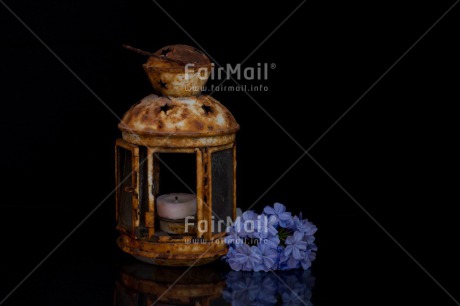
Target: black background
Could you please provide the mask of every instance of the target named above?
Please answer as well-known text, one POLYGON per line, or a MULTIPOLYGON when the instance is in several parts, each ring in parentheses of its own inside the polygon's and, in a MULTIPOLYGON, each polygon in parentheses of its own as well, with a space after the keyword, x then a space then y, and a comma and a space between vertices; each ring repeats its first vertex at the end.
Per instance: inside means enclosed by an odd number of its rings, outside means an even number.
MULTIPOLYGON (((1 227, 0 300, 5 296, 95 207, 105 199, 104 203, 19 288, 3 305, 112 305, 115 265, 124 256, 114 247, 114 196, 106 197, 114 187, 114 140, 120 136, 117 126, 118 119, 91 94, 4 6, 0 4, 1 152, 1 227)), ((457 216, 458 100, 459 63, 458 26, 460 8, 455 6, 309 153, 373 216, 458 300, 458 225, 457 216)), ((269 92, 249 93, 306 149, 352 104, 452 5, 454 1, 351 1, 308 1, 256 51, 246 64, 276 63, 267 81, 242 83, 268 85, 269 92)), ((317 225, 318 258, 313 267, 316 283, 313 293, 314 305, 456 305, 309 157, 305 156, 256 203, 255 210, 279 200, 295 213, 300 211, 317 225)), ((152 90, 141 66, 145 58, 122 49, 123 42, 153 52, 165 45, 181 43, 199 47, 151 1, 18 1, 5 0, 12 10, 119 116, 152 90)), ((160 1, 161 5, 221 64, 236 64, 246 57, 300 2, 269 3, 229 2, 172 2, 160 1)), ((241 126, 238 136, 238 206, 246 208, 256 201, 303 152, 245 93, 217 92, 214 96, 230 109, 241 126)))

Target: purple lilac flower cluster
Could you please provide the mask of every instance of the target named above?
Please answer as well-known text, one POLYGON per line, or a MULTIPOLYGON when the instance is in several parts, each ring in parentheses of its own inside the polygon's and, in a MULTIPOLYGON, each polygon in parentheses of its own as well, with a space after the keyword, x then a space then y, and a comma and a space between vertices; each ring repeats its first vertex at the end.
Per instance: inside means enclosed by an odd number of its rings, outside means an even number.
POLYGON ((311 300, 315 278, 311 275, 310 270, 291 270, 289 271, 280 271, 272 273, 230 271, 227 277, 226 287, 223 291, 223 296, 225 300, 233 305, 312 305, 311 300))
POLYGON ((284 204, 276 203, 272 206, 266 206, 262 214, 258 214, 253 211, 246 211, 234 221, 236 222, 227 228, 227 234, 225 241, 229 247, 229 252, 224 258, 233 270, 238 271, 255 271, 286 270, 299 268, 308 269, 315 258, 317 249, 314 235, 317 230, 316 226, 306 219, 302 219, 302 215, 294 216, 289 212, 287 212, 284 204))

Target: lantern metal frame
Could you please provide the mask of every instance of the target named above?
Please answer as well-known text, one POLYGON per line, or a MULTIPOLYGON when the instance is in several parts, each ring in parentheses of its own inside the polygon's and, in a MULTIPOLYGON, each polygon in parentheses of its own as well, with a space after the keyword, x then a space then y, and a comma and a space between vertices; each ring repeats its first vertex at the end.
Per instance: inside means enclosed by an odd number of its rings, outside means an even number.
MULTIPOLYGON (((227 248, 223 240, 225 232, 213 233, 211 225, 213 212, 212 195, 212 154, 226 150, 231 150, 232 154, 233 172, 232 216, 233 221, 236 216, 236 142, 210 147, 146 147, 147 179, 147 193, 148 203, 146 212, 141 209, 140 187, 141 179, 140 172, 141 168, 140 164, 146 161, 140 159, 140 146, 118 138, 115 147, 116 173, 116 214, 117 228, 121 234, 117 241, 118 246, 124 251, 143 261, 160 265, 177 265, 204 264, 212 261, 221 256, 226 254, 227 248), (155 212, 155 200, 159 193, 160 180, 159 162, 154 156, 159 153, 187 153, 196 155, 196 222, 205 221, 207 225, 205 232, 200 226, 196 226, 196 235, 155 235, 155 228, 158 217, 155 212), (129 231, 124 227, 119 225, 119 213, 121 205, 121 192, 132 192, 132 227, 129 231), (122 169, 120 163, 120 149, 131 151, 131 190, 121 190, 122 169), (146 237, 142 237, 138 229, 141 227, 141 218, 144 218, 144 225, 148 232, 146 237), (190 243, 197 240, 199 243, 190 243)), ((170 140, 169 145, 175 141, 170 140)))

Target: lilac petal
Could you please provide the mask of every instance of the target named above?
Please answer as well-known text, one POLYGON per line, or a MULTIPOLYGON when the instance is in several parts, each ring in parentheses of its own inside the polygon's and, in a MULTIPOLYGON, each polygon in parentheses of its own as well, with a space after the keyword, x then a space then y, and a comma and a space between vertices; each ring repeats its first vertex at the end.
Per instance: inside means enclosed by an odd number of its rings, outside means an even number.
POLYGON ((280 242, 279 238, 277 237, 279 236, 275 236, 267 239, 265 244, 270 247, 273 248, 275 248, 279 246, 280 242))
POLYGON ((297 247, 300 251, 301 250, 305 251, 307 249, 307 245, 306 242, 302 241, 298 242, 296 245, 296 249, 297 247))
POLYGON ((300 252, 301 251, 297 248, 293 248, 292 253, 292 255, 296 260, 300 260, 302 258, 300 252))
POLYGON ((252 264, 250 260, 247 260, 244 264, 242 269, 244 270, 242 271, 251 271, 252 269, 252 264))
POLYGON ((287 266, 288 268, 293 269, 297 267, 298 261, 292 256, 290 256, 287 262, 287 266))
POLYGON ((268 247, 267 245, 263 244, 259 244, 258 247, 262 254, 263 264, 262 270, 266 271, 270 270, 275 264, 276 258, 278 257, 278 253, 276 249, 268 247))
POLYGON ((312 235, 316 233, 318 229, 316 228, 318 227, 314 226, 311 222, 310 224, 311 226, 307 232, 308 235, 312 235))
POLYGON ((301 261, 302 268, 305 270, 306 270, 311 267, 311 261, 307 259, 305 259, 301 261))
POLYGON ((275 262, 272 258, 266 257, 264 257, 264 261, 263 259, 264 265, 267 269, 267 270, 272 268, 275 262))
POLYGON ((246 262, 247 260, 247 256, 243 255, 244 254, 239 254, 237 253, 234 258, 234 260, 242 264, 246 262))
POLYGON ((279 262, 282 263, 286 262, 288 260, 288 256, 285 255, 283 251, 280 255, 280 259, 279 262))
POLYGON ((276 214, 276 211, 270 206, 266 206, 263 211, 264 211, 265 214, 272 215, 276 214))
POLYGON ((278 232, 273 226, 270 226, 266 229, 268 229, 268 233, 273 236, 276 236, 278 232))
POLYGON ((257 214, 253 211, 246 211, 242 214, 242 218, 245 220, 253 220, 257 218, 257 214))
POLYGON ((292 217, 291 213, 289 212, 284 212, 279 214, 278 215, 279 219, 283 221, 286 221, 291 219, 292 217))
POLYGON ((232 269, 232 270, 239 271, 242 269, 242 265, 238 261, 234 259, 230 259, 228 263, 229 263, 229 264, 232 269))
POLYGON ((307 244, 313 244, 314 240, 315 242, 315 237, 311 235, 305 235, 304 240, 305 242, 306 240, 307 244))
POLYGON ((284 212, 286 211, 286 207, 282 204, 277 202, 275 204, 274 202, 274 207, 275 211, 279 214, 284 212))
POLYGON ((278 222, 278 218, 274 215, 272 215, 268 217, 268 223, 272 225, 274 225, 278 222))
POLYGON ((303 239, 304 235, 305 234, 299 231, 296 231, 293 236, 294 236, 294 240, 297 242, 299 242, 303 239))
POLYGON ((254 267, 253 269, 255 272, 264 271, 264 266, 263 264, 259 264, 255 266, 254 267))
POLYGON ((291 245, 295 243, 295 241, 293 236, 288 236, 285 241, 286 245, 291 245))
POLYGON ((251 254, 251 257, 255 260, 259 260, 259 262, 262 258, 261 255, 261 251, 259 250, 257 246, 252 246, 250 250, 251 254))

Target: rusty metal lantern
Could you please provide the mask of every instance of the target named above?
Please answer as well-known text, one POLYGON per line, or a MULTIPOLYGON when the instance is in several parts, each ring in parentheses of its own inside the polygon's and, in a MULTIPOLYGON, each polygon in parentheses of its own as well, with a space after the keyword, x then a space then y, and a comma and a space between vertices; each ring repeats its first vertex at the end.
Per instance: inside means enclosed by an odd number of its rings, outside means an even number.
POLYGON ((204 85, 211 69, 211 62, 200 50, 184 45, 172 45, 161 49, 154 53, 141 52, 148 54, 149 58, 144 68, 156 93, 147 96, 129 109, 118 125, 123 137, 116 140, 116 210, 117 228, 120 233, 116 243, 124 251, 143 261, 159 265, 176 266, 183 266, 209 263, 228 252, 223 239, 225 228, 212 226, 216 219, 227 221, 227 217, 235 218, 236 210, 236 155, 235 136, 239 126, 227 108, 210 96, 202 95, 200 87, 204 85), (174 224, 170 228, 173 232, 165 232, 164 227, 169 225, 166 220, 161 220, 156 211, 156 204, 160 191, 161 179, 159 154, 191 153, 196 163, 196 207, 195 226, 184 234, 183 227, 180 231, 174 232, 174 224), (208 225, 204 227, 197 226, 203 222, 208 225), (160 229, 160 219, 163 223, 160 229))

